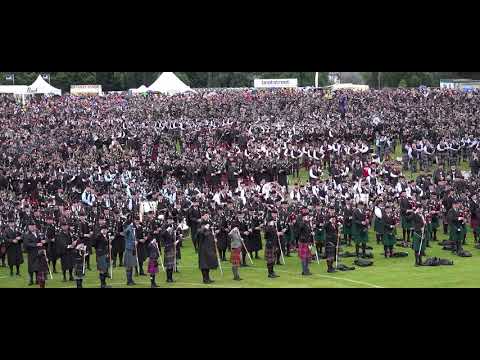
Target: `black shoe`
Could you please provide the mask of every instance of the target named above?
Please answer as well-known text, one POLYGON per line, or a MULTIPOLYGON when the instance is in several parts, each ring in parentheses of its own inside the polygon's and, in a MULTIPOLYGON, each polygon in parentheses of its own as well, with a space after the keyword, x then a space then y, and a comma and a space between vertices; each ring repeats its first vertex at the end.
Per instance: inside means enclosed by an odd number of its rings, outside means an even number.
POLYGON ((86 270, 91 271, 91 268, 89 267, 86 268, 88 269, 86 270))
POLYGON ((22 275, 20 273, 16 273, 16 276, 19 277, 22 275))
POLYGON ((75 278, 71 277, 70 276, 69 281, 73 282, 75 280, 73 279, 75 278))
POLYGON ((107 285, 102 285, 101 288, 113 288, 111 286, 107 285))
POLYGON ((280 262, 279 262, 275 265, 284 265, 280 262))
POLYGON ((127 285, 128 286, 135 286, 136 284, 133 280, 132 282, 128 282, 127 285))
POLYGON ((243 279, 239 277, 237 278, 232 279, 235 281, 242 281, 243 279))
POLYGON ((142 273, 139 274, 139 276, 146 276, 146 274, 142 272, 142 273))
POLYGON ((172 283, 176 282, 172 279, 167 279, 166 283, 167 282, 168 283, 172 283))
POLYGON ((302 272, 302 276, 309 276, 314 275, 310 272, 307 272, 307 273, 302 272))
POLYGON ((258 256, 255 256, 255 259, 262 259, 258 256))
POLYGON ((332 269, 327 270, 327 273, 336 273, 337 271, 336 270, 332 268, 332 269))
POLYGON ((13 272, 11 272, 10 275, 12 278, 14 276, 13 272))
POLYGON ((154 284, 151 284, 151 288, 158 288, 158 285, 156 283, 152 283, 154 284))
POLYGON ((64 277, 62 281, 63 282, 67 282, 67 279, 64 277))
POLYGON ((279 276, 274 273, 270 274, 267 276, 270 278, 278 278, 279 276))
POLYGON ((31 280, 28 285, 29 286, 33 286, 34 284, 31 280))

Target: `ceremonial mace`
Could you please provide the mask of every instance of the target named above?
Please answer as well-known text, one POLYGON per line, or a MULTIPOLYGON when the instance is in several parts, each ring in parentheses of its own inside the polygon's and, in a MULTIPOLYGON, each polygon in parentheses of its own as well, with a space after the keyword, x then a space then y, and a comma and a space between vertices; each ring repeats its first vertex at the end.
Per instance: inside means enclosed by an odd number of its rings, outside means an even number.
MULTIPOLYGON (((316 236, 312 235, 313 245, 313 249, 314 247, 317 263, 318 264, 320 265, 319 257, 317 248, 315 242, 315 237, 316 236)), ((312 220, 311 222, 310 220, 310 226, 312 229, 313 230, 312 220)))
MULTIPOLYGON (((280 251, 281 257, 283 264, 284 266, 286 263, 284 257, 283 251, 280 240, 278 233, 278 221, 276 221, 276 227, 277 239, 280 251)), ((317 258, 318 260, 318 255, 317 258)))
POLYGON ((212 228, 212 234, 214 238, 214 242, 216 251, 217 259, 219 266, 219 267, 222 277, 224 276, 223 269, 221 263, 218 249, 217 244, 217 242, 216 235, 215 235, 213 227, 212 228))
POLYGON ((163 261, 160 251, 160 247, 159 247, 158 243, 156 243, 156 247, 159 254, 159 257, 161 265, 163 272, 166 272, 163 261))

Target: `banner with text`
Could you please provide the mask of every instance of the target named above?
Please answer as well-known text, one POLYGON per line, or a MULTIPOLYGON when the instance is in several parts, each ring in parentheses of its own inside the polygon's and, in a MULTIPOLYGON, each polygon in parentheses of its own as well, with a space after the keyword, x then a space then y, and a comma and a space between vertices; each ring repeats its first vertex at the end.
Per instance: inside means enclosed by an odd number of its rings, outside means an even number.
POLYGON ((254 87, 257 88, 297 88, 298 86, 298 80, 296 79, 255 79, 254 82, 254 87))

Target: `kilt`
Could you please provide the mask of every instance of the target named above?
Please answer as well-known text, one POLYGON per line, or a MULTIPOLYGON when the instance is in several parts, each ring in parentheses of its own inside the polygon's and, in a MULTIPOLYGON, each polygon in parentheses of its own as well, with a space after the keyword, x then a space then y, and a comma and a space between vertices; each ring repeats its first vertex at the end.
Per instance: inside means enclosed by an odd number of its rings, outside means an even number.
POLYGON ((440 222, 438 218, 432 218, 431 224, 433 229, 437 229, 440 225, 440 222))
POLYGON ((357 244, 367 243, 368 241, 368 229, 364 228, 366 229, 363 230, 359 228, 355 225, 353 225, 352 230, 352 235, 353 241, 357 244))
POLYGON ((310 251, 309 245, 306 243, 299 242, 298 247, 298 252, 299 258, 303 261, 308 260, 310 263, 312 255, 310 251))
POLYGON ((74 270, 73 272, 75 281, 76 280, 82 279, 86 276, 85 275, 83 272, 83 264, 75 264, 74 266, 74 270))
POLYGON ((164 265, 166 269, 173 269, 175 265, 175 255, 176 257, 175 250, 173 244, 165 247, 164 254, 164 265))
POLYGON ((463 227, 455 227, 451 226, 451 240, 458 242, 459 242, 463 241, 464 237, 465 232, 466 234, 466 229, 463 227))
POLYGON ((327 241, 325 248, 325 254, 328 259, 335 258, 336 256, 336 244, 333 242, 327 241))
MULTIPOLYGON (((231 254, 230 261, 233 267, 234 266, 240 266, 241 262, 241 248, 232 248, 231 250, 231 254)), ((265 252, 266 255, 267 251, 267 249, 265 252)))
POLYGON ((36 275, 36 279, 38 284, 43 283, 45 283, 46 279, 46 273, 41 271, 38 271, 36 275))
POLYGON ((352 226, 344 226, 343 229, 343 234, 346 235, 352 235, 352 226))
POLYGON ((2 256, 6 253, 7 249, 6 245, 7 244, 4 243, 0 244, 0 255, 2 256))
POLYGON ((383 242, 384 246, 394 246, 396 243, 396 236, 393 234, 383 234, 383 242))
POLYGON ((295 242, 295 234, 293 229, 291 228, 290 228, 285 236, 288 244, 294 244, 295 242))
POLYGON ((149 258, 148 261, 148 263, 147 272, 152 275, 155 274, 159 273, 158 261, 157 259, 153 259, 149 258))
POLYGON ((108 265, 107 256, 105 255, 97 255, 96 258, 97 266, 97 270, 100 272, 104 273, 108 272, 108 265))
POLYGON ((269 247, 267 247, 264 254, 265 258, 267 264, 274 264, 276 261, 276 256, 275 247, 267 248, 269 247))
POLYGON ((315 241, 320 243, 324 243, 325 242, 326 234, 325 229, 323 229, 319 231, 317 230, 315 233, 315 241))
POLYGON ((124 254, 124 266, 127 268, 137 267, 137 261, 136 256, 133 255, 133 250, 126 250, 124 254))
POLYGON ((383 234, 384 232, 384 223, 381 219, 375 218, 374 223, 374 231, 378 234, 383 234))
POLYGON ((401 225, 402 229, 410 229, 412 228, 412 224, 410 220, 409 222, 405 216, 401 216, 401 225))
POLYGON ((480 220, 478 219, 472 219, 471 222, 471 227, 474 232, 478 234, 480 231, 480 220))
POLYGON ((423 243, 422 240, 422 236, 415 231, 413 233, 413 250, 417 253, 425 250, 426 246, 426 241, 424 238, 423 243), (420 243, 422 243, 422 245, 420 251, 420 243))

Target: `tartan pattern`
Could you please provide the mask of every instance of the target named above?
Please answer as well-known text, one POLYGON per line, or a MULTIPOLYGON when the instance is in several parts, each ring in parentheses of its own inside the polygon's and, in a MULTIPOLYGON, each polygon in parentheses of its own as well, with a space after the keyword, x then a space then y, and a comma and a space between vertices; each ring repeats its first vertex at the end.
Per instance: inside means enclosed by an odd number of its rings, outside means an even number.
POLYGON ((36 276, 36 280, 38 284, 42 284, 45 283, 46 279, 46 273, 41 271, 37 272, 36 276))
POLYGON ((426 248, 426 240, 424 237, 423 242, 422 241, 422 235, 414 231, 413 234, 413 249, 417 254, 420 250, 420 244, 421 242, 422 244, 421 250, 424 251, 426 248))
POLYGON ((273 264, 276 262, 276 258, 275 249, 274 247, 270 248, 266 248, 265 251, 265 259, 268 265, 269 264, 273 264))
POLYGON ((96 258, 97 264, 97 270, 104 273, 108 271, 108 266, 107 257, 106 255, 98 256, 98 254, 96 258))
POLYGON ((175 264, 175 250, 173 245, 169 246, 167 246, 165 247, 164 256, 164 264, 165 268, 169 269, 173 269, 175 264))
POLYGON ((240 266, 241 264, 241 248, 235 248, 237 249, 232 248, 231 252, 231 256, 230 261, 233 266, 240 266))
POLYGON ((155 274, 159 273, 158 261, 155 259, 151 259, 150 257, 148 261, 148 265, 147 272, 150 274, 155 274))
POLYGON ((335 258, 336 254, 336 244, 331 243, 327 243, 325 249, 325 253, 327 258, 335 258))
POLYGON ((308 260, 306 261, 310 261, 312 256, 310 249, 307 243, 301 243, 301 241, 298 245, 298 252, 299 258, 303 261, 308 260))

